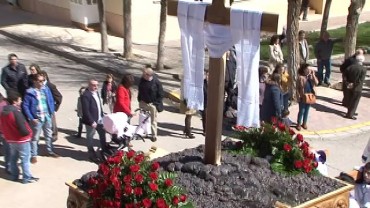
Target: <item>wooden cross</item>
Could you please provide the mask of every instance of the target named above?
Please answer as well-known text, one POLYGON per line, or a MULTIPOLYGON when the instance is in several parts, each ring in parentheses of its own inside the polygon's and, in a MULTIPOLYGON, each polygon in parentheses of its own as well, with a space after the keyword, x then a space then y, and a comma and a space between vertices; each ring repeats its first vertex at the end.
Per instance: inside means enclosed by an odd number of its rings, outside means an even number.
MULTIPOLYGON (((209 58, 209 65, 208 96, 208 103, 212 104, 207 106, 206 121, 206 129, 205 150, 204 162, 207 164, 219 165, 221 161, 221 147, 222 125, 223 117, 224 95, 225 69, 225 59, 224 56, 221 58, 209 58)), ((205 21, 215 24, 228 25, 230 24, 230 10, 229 5, 225 6, 225 0, 213 0, 211 5, 207 6, 205 16, 205 21)), ((261 30, 275 33, 277 31, 278 19, 278 15, 263 13, 261 23, 261 30)), ((177 16, 177 10, 178 0, 168 0, 168 15, 177 16)))

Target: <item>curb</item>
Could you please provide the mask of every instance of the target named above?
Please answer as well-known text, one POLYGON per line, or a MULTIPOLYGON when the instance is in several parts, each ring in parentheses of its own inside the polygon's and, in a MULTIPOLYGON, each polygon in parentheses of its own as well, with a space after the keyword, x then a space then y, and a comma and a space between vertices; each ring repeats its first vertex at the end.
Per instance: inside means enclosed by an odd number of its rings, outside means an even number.
MULTIPOLYGON (((118 72, 100 64, 93 62, 83 58, 80 58, 66 51, 61 51, 36 42, 29 38, 16 35, 15 35, 3 30, 0 30, 0 34, 12 39, 37 48, 62 57, 76 62, 101 71, 103 72, 116 74, 120 74, 120 72, 118 72)), ((168 89, 167 89, 163 86, 164 93, 164 97, 172 100, 178 102, 180 102, 180 98, 176 95, 172 94, 172 90, 168 89)), ((111 53, 104 53, 107 55, 111 56, 112 58, 116 58, 116 56, 111 53)), ((141 78, 140 77, 133 75, 137 80, 141 78)), ((143 66, 145 65, 144 63, 143 66)))

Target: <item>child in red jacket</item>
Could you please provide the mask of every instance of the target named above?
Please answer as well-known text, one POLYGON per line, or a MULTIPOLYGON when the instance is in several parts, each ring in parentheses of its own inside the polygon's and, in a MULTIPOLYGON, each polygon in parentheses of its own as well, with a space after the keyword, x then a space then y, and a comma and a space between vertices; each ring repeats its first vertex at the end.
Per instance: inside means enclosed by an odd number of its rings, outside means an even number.
POLYGON ((30 171, 30 167, 31 149, 30 141, 32 136, 32 131, 28 123, 23 115, 20 110, 20 106, 22 101, 20 94, 17 92, 9 92, 8 95, 8 99, 9 105, 4 107, 0 117, 1 124, 1 128, 3 132, 4 137, 10 148, 10 170, 13 181, 18 181, 19 177, 19 169, 17 163, 19 158, 21 159, 22 175, 23 173, 22 183, 26 184, 38 181, 38 178, 33 177, 30 171))

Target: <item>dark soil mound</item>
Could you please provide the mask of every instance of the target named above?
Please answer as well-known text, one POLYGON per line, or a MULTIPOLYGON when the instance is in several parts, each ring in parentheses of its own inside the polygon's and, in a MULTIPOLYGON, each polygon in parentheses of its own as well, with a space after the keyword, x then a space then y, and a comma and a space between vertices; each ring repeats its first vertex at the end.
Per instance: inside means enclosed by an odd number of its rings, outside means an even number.
POLYGON ((238 207, 263 208, 273 207, 276 201, 279 201, 291 205, 297 205, 317 197, 335 190, 343 186, 335 180, 317 174, 302 174, 295 176, 287 176, 272 172, 269 163, 266 159, 255 157, 240 155, 235 155, 227 151, 222 151, 222 165, 218 166, 208 165, 203 164, 203 154, 204 144, 194 149, 187 149, 181 152, 173 153, 161 158, 156 159, 164 170, 171 172, 176 172, 178 176, 176 183, 186 189, 190 198, 196 207, 207 207, 234 208, 238 207))

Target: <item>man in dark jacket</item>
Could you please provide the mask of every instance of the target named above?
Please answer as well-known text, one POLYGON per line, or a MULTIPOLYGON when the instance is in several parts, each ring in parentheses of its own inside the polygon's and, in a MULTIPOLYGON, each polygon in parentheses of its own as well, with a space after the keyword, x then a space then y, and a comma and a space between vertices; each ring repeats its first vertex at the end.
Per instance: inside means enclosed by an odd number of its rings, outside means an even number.
POLYGON ((82 114, 82 120, 86 127, 87 146, 90 160, 94 161, 94 162, 98 160, 93 145, 93 139, 96 132, 98 132, 100 143, 101 149, 104 151, 109 151, 106 142, 106 133, 103 127, 102 120, 104 115, 102 106, 101 102, 101 98, 98 92, 98 81, 95 79, 90 79, 88 85, 88 90, 87 88, 81 97, 82 109, 83 113, 82 114))
POLYGON ((8 97, 9 105, 5 106, 2 112, 0 117, 1 123, 5 140, 9 143, 10 149, 10 165, 12 180, 14 181, 18 181, 20 172, 18 166, 18 159, 21 158, 22 176, 23 174, 22 182, 24 184, 38 181, 38 178, 33 177, 30 171, 30 165, 31 149, 30 142, 32 135, 32 131, 29 125, 23 115, 20 111, 20 106, 22 101, 20 96, 18 92, 14 91, 9 91, 8 97))
POLYGON ((362 55, 364 54, 364 50, 360 48, 361 49, 357 49, 355 54, 352 56, 346 59, 340 67, 340 70, 342 74, 342 88, 343 94, 342 105, 346 107, 348 107, 348 90, 346 86, 346 79, 345 75, 347 68, 356 63, 356 56, 358 55, 362 55))
POLYGON ((138 88, 138 99, 140 108, 150 112, 151 118, 151 132, 153 139, 151 140, 155 141, 157 137, 157 113, 163 111, 163 96, 164 96, 162 84, 155 75, 151 67, 147 66, 143 69, 143 73, 138 88))
MULTIPOLYGON (((42 70, 41 73, 45 78, 45 80, 44 85, 48 87, 50 90, 52 94, 54 100, 55 106, 54 104, 55 111, 56 113, 57 112, 62 102, 63 97, 59 90, 57 89, 56 85, 50 82, 48 75, 46 71, 42 70)), ((52 116, 52 128, 53 132, 52 137, 53 135, 53 141, 56 141, 58 138, 58 130, 56 121, 56 117, 55 113, 52 116)))
POLYGON ((10 90, 14 90, 18 92, 23 96, 25 92, 28 87, 28 78, 26 69, 24 65, 22 64, 17 62, 18 58, 16 54, 10 54, 8 55, 9 63, 7 66, 2 69, 1 79, 1 83, 4 88, 7 92, 10 90))
POLYGON ((362 55, 357 55, 356 58, 356 62, 346 69, 344 75, 346 82, 345 84, 348 91, 348 101, 347 106, 348 112, 347 110, 346 118, 356 120, 356 117, 354 117, 356 112, 359 101, 360 101, 362 89, 366 74, 366 69, 362 65, 362 64, 364 60, 364 56, 362 55))

